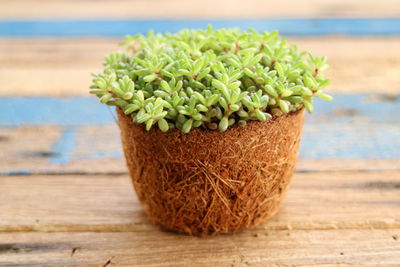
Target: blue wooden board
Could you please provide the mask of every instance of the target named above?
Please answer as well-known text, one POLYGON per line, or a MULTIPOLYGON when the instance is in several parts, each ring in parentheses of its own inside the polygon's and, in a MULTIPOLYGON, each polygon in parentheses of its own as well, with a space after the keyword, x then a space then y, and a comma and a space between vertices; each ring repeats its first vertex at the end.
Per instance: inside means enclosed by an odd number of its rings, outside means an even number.
POLYGON ((70 160, 70 156, 76 146, 76 132, 75 128, 70 127, 66 127, 63 131, 57 142, 54 143, 51 149, 51 155, 57 155, 57 157, 50 157, 49 162, 50 163, 68 163, 70 160))
POLYGON ((205 28, 207 24, 212 24, 215 28, 230 27, 239 27, 243 29, 252 28, 262 31, 278 30, 284 35, 307 36, 336 35, 346 35, 361 36, 365 35, 374 36, 400 35, 400 18, 337 18, 333 19, 327 18, 283 18, 281 19, 268 19, 212 20, 40 20, 18 21, 0 21, 0 36, 7 37, 77 37, 82 36, 86 37, 95 36, 118 37, 128 34, 145 33, 150 29, 160 32, 175 32, 185 28, 205 28))
MULTIPOLYGON (((114 108, 100 104, 96 97, 90 96, 86 97, 59 98, 43 97, 0 97, 0 126, 5 127, 13 127, 23 125, 56 125, 67 126, 100 125, 114 123, 115 119, 114 108)), ((326 122, 333 123, 342 123, 346 124, 355 123, 359 120, 372 123, 400 124, 400 105, 400 95, 396 96, 389 96, 381 94, 359 94, 355 95, 345 94, 335 94, 334 101, 328 102, 316 99, 315 104, 315 112, 307 118, 308 123, 315 124, 326 122)))
MULTIPOLYGON (((396 96, 389 97, 384 95, 345 95, 337 94, 334 101, 328 102, 317 100, 315 104, 315 113, 307 116, 300 153, 300 157, 311 159, 338 158, 349 159, 400 159, 400 116, 400 97, 396 96)), ((57 157, 50 157, 49 163, 54 164, 65 163, 87 159, 112 158, 122 158, 118 129, 113 108, 99 104, 95 97, 51 98, 2 97, 0 101, 0 127, 16 127, 24 125, 51 125, 62 126, 64 130, 57 141, 53 145, 50 152, 57 157), (87 135, 84 130, 85 127, 94 127, 97 134, 95 137, 87 135), (111 147, 102 147, 101 143, 106 141, 112 143, 111 147), (84 151, 76 149, 84 144, 89 148, 84 151)))

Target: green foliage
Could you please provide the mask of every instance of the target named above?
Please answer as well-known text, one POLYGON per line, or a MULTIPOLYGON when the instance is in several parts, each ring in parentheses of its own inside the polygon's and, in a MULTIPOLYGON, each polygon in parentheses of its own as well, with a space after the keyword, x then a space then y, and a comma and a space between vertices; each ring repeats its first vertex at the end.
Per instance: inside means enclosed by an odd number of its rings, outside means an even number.
POLYGON ((254 30, 242 31, 235 29, 213 30, 210 26, 205 30, 184 30, 176 34, 155 34, 151 32, 146 36, 141 35, 127 36, 122 44, 127 48, 127 52, 116 52, 106 56, 104 72, 95 74, 90 92, 99 97, 103 104, 118 106, 137 123, 143 123, 148 131, 156 124, 164 132, 174 128, 180 128, 185 134, 195 127, 202 127, 212 130, 224 131, 235 123, 244 126, 250 120, 266 121, 277 116, 304 108, 310 112, 313 111, 313 96, 329 101, 333 98, 321 90, 330 83, 321 73, 327 68, 326 57, 317 58, 306 52, 298 52, 296 45, 288 46, 286 41, 281 39, 277 32, 265 32, 259 33, 254 30))

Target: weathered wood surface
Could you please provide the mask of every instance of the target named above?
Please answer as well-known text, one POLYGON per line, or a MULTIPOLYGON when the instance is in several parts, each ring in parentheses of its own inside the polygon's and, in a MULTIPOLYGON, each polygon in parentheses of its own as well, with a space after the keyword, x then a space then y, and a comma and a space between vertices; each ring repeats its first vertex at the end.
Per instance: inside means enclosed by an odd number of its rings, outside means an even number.
MULTIPOLYGON (((117 49, 118 39, 87 39, 83 38, 73 39, 9 39, 1 39, 0 46, 0 78, 2 82, 0 86, 0 95, 40 95, 63 96, 86 95, 91 79, 90 73, 101 70, 104 55, 117 49), (29 77, 29 83, 19 77, 29 77)), ((377 92, 396 93, 400 92, 400 54, 397 49, 400 45, 400 37, 375 38, 369 37, 356 38, 352 37, 293 38, 288 39, 298 44, 299 48, 310 51, 319 56, 324 55, 328 56, 331 67, 326 74, 333 81, 329 88, 330 92, 377 92)))
MULTIPOLYGON (((130 180, 127 174, 122 175, 99 175, 75 176, 71 175, 55 176, 22 176, 0 177, 0 231, 7 232, 23 231, 56 232, 96 232, 155 231, 154 227, 149 224, 133 192, 130 180)), ((274 218, 266 223, 253 229, 276 230, 294 229, 301 230, 354 229, 400 229, 400 171, 389 171, 377 173, 359 173, 349 172, 298 173, 294 175, 293 182, 282 209, 274 218)))
MULTIPOLYGON (((70 131, 64 129, 60 126, 23 126, 15 128, 0 128, 0 175, 61 174, 123 174, 127 173, 120 142, 118 126, 112 124, 101 126, 85 126, 74 128, 75 136, 67 136, 63 133, 70 131)), ((398 157, 400 146, 399 139, 390 139, 400 135, 400 127, 375 124, 370 125, 369 133, 362 133, 355 127, 348 127, 338 124, 335 128, 324 125, 317 127, 311 123, 305 125, 300 156, 297 166, 297 172, 353 171, 370 172, 379 172, 393 170, 400 170, 400 161, 398 157)))
MULTIPOLYGON (((120 141, 118 126, 111 109, 99 104, 95 98, 23 98, 0 98, 0 149, 0 174, 61 174, 113 173, 117 174, 126 173, 120 141)), ((297 172, 343 170, 373 171, 400 170, 400 118, 394 115, 400 112, 400 99, 397 95, 370 94, 368 95, 335 95, 335 101, 327 103, 316 101, 315 113, 307 118, 304 128, 299 162, 297 172)))
POLYGON ((234 235, 228 235, 207 239, 201 239, 162 232, 148 223, 132 191, 128 176, 56 176, 0 177, 0 266, 104 266, 111 258, 112 266, 202 266, 248 266, 315 265, 332 266, 336 265, 395 266, 400 262, 400 215, 399 188, 400 172, 393 172, 361 174, 351 172, 347 173, 322 173, 296 174, 282 210, 271 220, 250 230, 234 235))
POLYGON ((26 0, 15 1, 11 0, 0 0, 0 17, 8 19, 65 18, 85 19, 102 18, 202 18, 228 18, 269 17, 332 17, 336 16, 355 17, 375 16, 380 17, 392 17, 400 15, 400 8, 397 0, 382 0, 378 3, 373 0, 353 0, 349 1, 339 0, 312 1, 302 0, 298 1, 292 0, 277 1, 273 2, 258 0, 243 1, 237 0, 232 1, 222 0, 217 3, 211 0, 205 0, 200 2, 192 0, 183 1, 175 0, 141 1, 133 1, 119 0, 110 2, 90 0, 76 1, 26 0))
POLYGON ((385 230, 331 230, 327 231, 315 230, 308 231, 300 230, 285 230, 279 231, 251 230, 235 235, 219 236, 214 238, 202 239, 162 232, 88 233, 0 233, 0 238, 3 242, 0 246, 0 266, 25 266, 29 267, 44 266, 96 266, 100 267, 123 266, 234 266, 336 266, 399 266, 400 258, 400 233, 398 229, 389 229, 385 230))
MULTIPOLYGON (((86 96, 91 72, 100 71, 103 55, 118 48, 116 38, 10 38, 3 34, 0 43, 0 266, 282 266, 400 266, 400 120, 398 116, 400 85, 400 38, 392 28, 393 37, 343 37, 337 36, 298 38, 290 37, 293 42, 317 55, 328 55, 331 68, 326 75, 334 79, 329 92, 356 95, 346 98, 338 96, 335 102, 321 106, 305 125, 302 150, 290 190, 280 212, 268 222, 235 235, 225 235, 204 239, 163 232, 148 222, 133 191, 122 156, 117 127, 108 110, 93 107, 83 98, 69 98, 66 103, 56 99, 13 99, 8 96, 86 96)), ((0 0, 0 27, 7 25, 7 20, 66 19, 101 20, 105 19, 200 18, 289 18, 354 17, 399 18, 400 10, 397 0, 329 1, 284 0, 273 3, 259 0, 218 2, 207 0, 202 2, 170 0, 148 1, 68 1, 0 0)), ((0 33, 11 33, 3 28, 0 33)))

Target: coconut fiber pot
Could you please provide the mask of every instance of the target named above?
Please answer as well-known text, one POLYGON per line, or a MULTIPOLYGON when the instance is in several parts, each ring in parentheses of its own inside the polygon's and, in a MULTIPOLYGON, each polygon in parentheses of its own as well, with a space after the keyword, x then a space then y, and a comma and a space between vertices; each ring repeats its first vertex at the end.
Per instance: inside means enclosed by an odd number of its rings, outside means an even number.
POLYGON ((260 223, 276 214, 288 188, 296 161, 304 117, 303 110, 274 118, 266 122, 253 121, 244 126, 234 126, 223 132, 195 128, 185 135, 179 130, 171 130, 164 133, 157 129, 146 131, 143 125, 135 123, 118 108, 118 116, 125 156, 134 187, 147 215, 152 222, 168 230, 197 235, 209 235, 217 233, 234 232, 260 223))

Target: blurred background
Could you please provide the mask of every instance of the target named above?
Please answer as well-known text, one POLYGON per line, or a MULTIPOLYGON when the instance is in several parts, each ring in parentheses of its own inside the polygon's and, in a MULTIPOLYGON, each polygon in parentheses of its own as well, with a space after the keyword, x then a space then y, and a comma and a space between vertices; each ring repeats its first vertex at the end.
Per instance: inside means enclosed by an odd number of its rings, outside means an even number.
POLYGON ((49 170, 66 171, 88 169, 91 162, 115 160, 115 165, 108 164, 110 169, 124 170, 120 163, 122 155, 119 143, 118 132, 111 110, 97 103, 97 99, 87 94, 91 79, 90 73, 100 71, 104 55, 118 49, 118 43, 125 34, 145 33, 151 29, 160 32, 175 32, 183 28, 202 28, 211 23, 215 28, 226 27, 254 28, 261 31, 279 30, 284 37, 304 50, 308 50, 318 56, 327 56, 330 68, 325 75, 333 80, 327 90, 335 96, 335 101, 328 103, 316 103, 315 114, 308 117, 300 156, 300 168, 316 167, 303 162, 325 161, 330 163, 321 166, 344 166, 343 160, 354 160, 364 166, 369 166, 369 161, 385 159, 397 163, 400 157, 400 119, 397 115, 400 110, 400 2, 396 0, 298 0, 265 1, 261 0, 234 1, 224 0, 183 1, 175 0, 118 0, 114 1, 74 0, 0 0, 0 124, 1 140, 9 140, 0 142, 0 170, 4 173, 20 173, 49 170))

